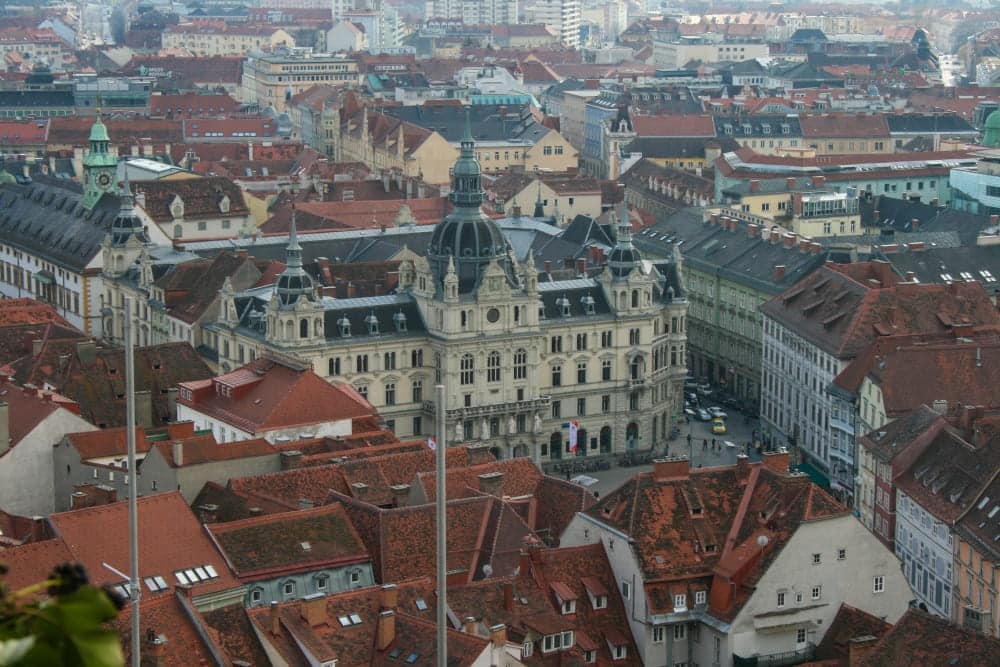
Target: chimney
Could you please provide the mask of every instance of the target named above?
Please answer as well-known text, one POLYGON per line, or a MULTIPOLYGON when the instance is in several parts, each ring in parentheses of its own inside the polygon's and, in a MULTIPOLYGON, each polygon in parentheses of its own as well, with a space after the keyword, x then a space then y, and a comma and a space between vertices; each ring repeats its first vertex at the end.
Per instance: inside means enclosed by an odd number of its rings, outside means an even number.
POLYGON ((544 267, 546 275, 547 274, 551 274, 551 261, 547 259, 544 263, 544 267))
POLYGON ((804 208, 803 201, 803 197, 801 192, 795 192, 792 196, 792 211, 793 215, 798 216, 802 216, 804 208))
POLYGON ((496 472, 482 474, 478 475, 478 481, 479 490, 483 493, 498 497, 502 497, 503 473, 496 470, 496 472))
MULTIPOLYGON (((518 575, 522 577, 531 577, 531 559, 530 554, 527 550, 522 548, 519 557, 518 575)), ((507 595, 505 591, 505 602, 507 595)))
POLYGON ((11 445, 10 440, 10 427, 9 404, 5 401, 0 401, 0 456, 9 450, 11 445))
POLYGON ((789 249, 794 247, 796 240, 796 235, 793 233, 785 233, 783 236, 783 243, 784 247, 789 249))
POLYGON ((150 428, 154 425, 152 416, 153 412, 152 394, 150 390, 139 390, 135 391, 136 425, 146 428, 150 428))
POLYGON ((931 204, 932 206, 937 207, 939 206, 939 198, 936 197, 932 199, 931 204))
POLYGON ((577 258, 577 272, 579 276, 584 277, 586 276, 586 258, 577 258))
POLYGON ((774 270, 774 282, 779 283, 784 280, 786 267, 785 265, 775 265, 774 270))
POLYGON ((289 470, 301 467, 303 455, 302 451, 298 450, 288 450, 280 452, 280 456, 281 470, 289 470))
POLYGON ((873 212, 873 222, 877 225, 881 223, 880 210, 876 208, 873 212))
POLYGON ((825 186, 825 176, 821 175, 812 175, 811 180, 812 186, 817 188, 825 186))
POLYGON ((40 338, 36 338, 32 340, 32 356, 37 357, 41 352, 44 340, 40 338))
POLYGON ((812 254, 817 255, 821 254, 823 249, 822 245, 817 242, 813 242, 810 247, 812 254))
POLYGON ((522 210, 520 206, 521 205, 514 205, 512 208, 512 217, 516 218, 520 218, 522 215, 522 210))
POLYGON ((786 448, 782 448, 775 452, 767 452, 763 454, 763 463, 764 467, 778 474, 787 474, 789 470, 790 455, 786 448))
POLYGON ((748 479, 750 471, 749 457, 744 454, 737 454, 736 471, 737 480, 741 485, 746 483, 748 479))
MULTIPOLYGON (((504 609, 509 613, 514 611, 514 604, 513 583, 510 581, 504 581, 502 585, 504 609)), ((522 552, 521 561, 521 567, 528 567, 525 563, 525 557, 522 552)))
POLYGON ((353 298, 357 297, 357 289, 353 282, 349 281, 346 288, 347 294, 347 298, 353 298))
POLYGON ((790 191, 795 189, 796 183, 796 179, 793 177, 786 177, 786 188, 790 191))
POLYGON ((756 179, 750 179, 750 192, 755 193, 760 191, 760 181, 756 179))
POLYGON ((314 593, 304 598, 300 604, 300 614, 303 620, 311 627, 316 627, 327 622, 327 602, 323 593, 314 593))
POLYGON ((81 509, 89 506, 88 495, 81 491, 75 491, 71 494, 70 503, 70 509, 72 510, 81 509))
POLYGON ((146 629, 146 634, 143 640, 141 663, 142 667, 161 667, 165 664, 167 648, 167 641, 164 635, 157 635, 156 631, 152 627, 146 629))
POLYGON ((799 248, 800 252, 805 253, 809 253, 811 244, 812 243, 808 240, 800 237, 799 244, 799 248))
POLYGON ((714 226, 717 226, 719 221, 719 216, 720 215, 712 213, 709 219, 710 224, 714 226))
POLYGON ((990 224, 991 226, 995 226, 999 224, 1000 222, 1000 215, 995 214, 991 214, 993 215, 990 215, 990 224))
POLYGON ((779 242, 781 237, 781 232, 776 229, 771 229, 770 232, 770 242, 775 243, 779 242))
POLYGON ((253 162, 254 158, 254 145, 252 141, 251 141, 247 143, 248 147, 248 160, 253 162))
POLYGON ((502 649, 506 646, 507 640, 507 635, 506 626, 503 624, 497 624, 489 628, 489 639, 494 648, 498 648, 502 649))
POLYGON ((849 646, 848 667, 855 667, 863 662, 872 653, 876 646, 879 638, 871 635, 863 635, 865 636, 852 637, 849 641, 849 646))
POLYGON ((912 271, 907 271, 905 275, 905 282, 909 283, 913 283, 915 279, 915 273, 912 271))
POLYGON ((747 225, 748 236, 751 238, 757 238, 760 233, 760 225, 752 223, 747 225))
POLYGON ((384 651, 395 641, 395 613, 391 610, 385 610, 380 612, 378 622, 376 640, 377 650, 384 651))
POLYGON ((174 441, 171 443, 172 457, 173 462, 176 467, 181 467, 184 465, 183 460, 183 441, 174 441))
POLYGON ((394 610, 398 604, 398 590, 395 584, 387 584, 382 586, 381 591, 381 609, 386 610, 394 610))
POLYGON ((656 481, 664 481, 688 478, 690 470, 690 463, 687 457, 681 456, 654 459, 653 464, 653 476, 656 481))
POLYGON ((271 635, 276 635, 280 634, 280 616, 278 602, 272 601, 270 604, 269 614, 270 628, 271 635))
POLYGON ((463 631, 467 634, 472 635, 476 635, 475 631, 477 622, 476 617, 469 616, 465 617, 463 625, 463 631))
POLYGON ((209 503, 210 504, 203 504, 198 507, 198 513, 202 523, 205 524, 214 523, 218 521, 218 513, 219 507, 218 505, 209 503))
POLYGON ((425 185, 422 180, 417 182, 417 198, 421 199, 425 198, 426 194, 425 185))
POLYGON ((410 491, 410 485, 406 484, 400 484, 396 485, 391 485, 390 488, 393 500, 393 507, 405 507, 408 503, 410 491))
POLYGON ((916 218, 912 218, 911 221, 911 231, 914 232, 918 231, 919 229, 920 224, 920 220, 916 218))

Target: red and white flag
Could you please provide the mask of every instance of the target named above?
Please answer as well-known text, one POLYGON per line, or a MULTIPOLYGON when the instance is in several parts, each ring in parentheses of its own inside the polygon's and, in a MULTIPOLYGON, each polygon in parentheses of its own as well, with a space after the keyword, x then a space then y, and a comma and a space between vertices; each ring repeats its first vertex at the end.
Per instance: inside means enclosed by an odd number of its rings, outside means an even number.
POLYGON ((436 450, 437 446, 437 443, 435 438, 431 437, 427 440, 428 447, 432 450, 436 450))
POLYGON ((576 420, 570 422, 569 431, 569 441, 570 451, 575 453, 578 449, 578 434, 579 424, 576 420))

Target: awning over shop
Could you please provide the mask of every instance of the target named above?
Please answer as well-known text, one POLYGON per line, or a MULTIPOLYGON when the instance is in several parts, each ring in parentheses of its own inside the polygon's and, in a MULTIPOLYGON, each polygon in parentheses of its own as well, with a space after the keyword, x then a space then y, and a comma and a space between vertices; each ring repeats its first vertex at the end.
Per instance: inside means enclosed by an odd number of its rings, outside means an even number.
POLYGON ((830 487, 830 482, 827 475, 809 463, 804 462, 794 466, 794 470, 807 474, 814 483, 824 488, 829 489, 830 487))

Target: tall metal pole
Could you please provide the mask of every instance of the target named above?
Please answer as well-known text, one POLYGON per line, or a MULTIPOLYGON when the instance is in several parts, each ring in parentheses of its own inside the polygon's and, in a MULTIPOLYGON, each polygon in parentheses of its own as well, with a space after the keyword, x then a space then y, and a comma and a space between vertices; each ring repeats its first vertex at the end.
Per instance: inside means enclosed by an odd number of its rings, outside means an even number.
POLYGON ((123 330, 125 341, 126 403, 127 415, 126 419, 128 459, 129 509, 130 568, 131 641, 132 667, 140 667, 140 606, 141 592, 139 580, 137 488, 136 462, 134 360, 134 335, 132 323, 133 297, 125 297, 124 302, 124 317, 123 330))
POLYGON ((447 617, 446 608, 447 570, 446 557, 447 553, 446 530, 446 452, 445 387, 441 384, 436 384, 437 430, 436 466, 437 470, 436 503, 437 552, 437 667, 447 667, 447 617))

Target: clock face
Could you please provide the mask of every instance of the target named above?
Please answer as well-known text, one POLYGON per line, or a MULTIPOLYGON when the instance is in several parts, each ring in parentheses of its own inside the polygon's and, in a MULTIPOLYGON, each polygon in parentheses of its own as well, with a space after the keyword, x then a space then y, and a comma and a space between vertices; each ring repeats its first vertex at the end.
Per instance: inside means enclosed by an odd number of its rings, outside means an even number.
POLYGON ((97 178, 98 184, 103 187, 107 187, 111 182, 111 178, 110 174, 104 173, 100 173, 97 178))

